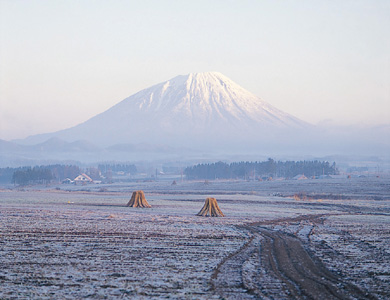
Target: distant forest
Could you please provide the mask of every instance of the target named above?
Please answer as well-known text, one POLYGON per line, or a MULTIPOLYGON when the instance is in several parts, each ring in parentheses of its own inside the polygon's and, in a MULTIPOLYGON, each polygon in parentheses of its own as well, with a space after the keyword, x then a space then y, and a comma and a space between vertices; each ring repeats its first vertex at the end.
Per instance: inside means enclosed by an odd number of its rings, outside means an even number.
POLYGON ((74 178, 79 175, 81 171, 78 166, 70 165, 58 165, 38 166, 32 167, 4 168, 0 168, 0 183, 12 183, 24 185, 28 184, 37 183, 44 183, 48 182, 52 180, 56 180, 60 181, 66 178, 74 178))
MULTIPOLYGON (((260 162, 237 162, 229 163, 219 162, 208 164, 199 164, 185 169, 184 173, 188 179, 246 179, 250 178, 261 179, 266 179, 276 177, 292 178, 298 175, 303 174, 307 177, 338 174, 338 170, 335 163, 330 164, 327 160, 322 162, 317 160, 311 161, 275 161, 270 158, 266 161, 260 162)), ((61 181, 67 178, 73 179, 84 172, 94 180, 100 180, 102 174, 108 181, 112 181, 112 173, 121 172, 129 173, 133 175, 137 173, 137 169, 135 165, 129 164, 101 164, 96 168, 87 168, 85 172, 80 167, 73 165, 58 165, 11 168, 0 168, 0 183, 11 183, 23 185, 42 183, 44 184, 54 180, 61 181)))
POLYGON ((303 174, 307 177, 339 174, 335 163, 331 164, 327 161, 323 162, 315 160, 313 161, 275 161, 270 158, 266 161, 260 162, 237 162, 229 163, 219 162, 208 164, 199 164, 191 167, 187 167, 184 171, 187 179, 232 179, 236 178, 245 179, 250 177, 252 178, 263 179, 273 177, 277 177, 292 178, 298 175, 303 174))
POLYGON ((21 185, 47 183, 54 180, 57 181, 61 181, 68 178, 72 180, 84 172, 94 180, 98 180, 101 179, 101 174, 112 176, 111 172, 122 172, 136 174, 137 170, 136 166, 132 164, 102 164, 98 166, 98 169, 91 167, 86 169, 85 171, 79 167, 74 165, 63 165, 58 164, 43 166, 9 168, 11 167, 4 168, 0 168, 0 183, 12 183, 21 185))
POLYGON ((137 169, 135 165, 133 164, 100 164, 99 163, 98 168, 102 173, 105 173, 109 171, 116 172, 122 172, 129 173, 133 175, 137 174, 137 169))

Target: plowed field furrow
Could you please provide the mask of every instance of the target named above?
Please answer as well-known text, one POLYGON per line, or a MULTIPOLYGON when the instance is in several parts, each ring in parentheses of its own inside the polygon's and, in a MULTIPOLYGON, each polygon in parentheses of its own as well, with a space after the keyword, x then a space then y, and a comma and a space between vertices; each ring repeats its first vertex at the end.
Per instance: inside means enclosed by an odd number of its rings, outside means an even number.
MULTIPOLYGON (((216 293, 227 299, 376 299, 375 297, 364 292, 338 275, 331 272, 324 266, 320 259, 307 251, 300 239, 292 235, 262 227, 257 224, 241 227, 251 232, 253 236, 246 245, 220 263, 212 279, 213 286, 216 293), (249 262, 253 266, 251 270, 243 272, 243 267, 249 262)), ((304 216, 300 219, 290 219, 295 222, 304 220, 304 216)), ((317 219, 311 216, 310 221, 317 219)))

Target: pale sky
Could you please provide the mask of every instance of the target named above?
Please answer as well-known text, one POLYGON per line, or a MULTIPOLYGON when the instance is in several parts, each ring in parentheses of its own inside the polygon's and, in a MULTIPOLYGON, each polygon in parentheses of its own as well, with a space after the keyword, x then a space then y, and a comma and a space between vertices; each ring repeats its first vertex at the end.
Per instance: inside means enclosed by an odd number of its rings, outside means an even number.
POLYGON ((390 124, 390 1, 360 0, 232 1, 112 1, 0 0, 0 139, 11 140, 35 134, 54 131, 74 126, 107 109, 134 93, 176 76, 195 72, 218 71, 274 106, 312 124, 361 125, 390 124))

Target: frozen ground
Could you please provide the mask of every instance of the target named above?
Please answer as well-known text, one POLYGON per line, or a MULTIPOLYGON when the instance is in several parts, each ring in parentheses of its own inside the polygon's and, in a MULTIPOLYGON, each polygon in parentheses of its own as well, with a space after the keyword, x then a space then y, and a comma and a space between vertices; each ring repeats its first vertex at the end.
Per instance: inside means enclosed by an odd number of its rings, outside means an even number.
POLYGON ((179 299, 308 299, 390 299, 390 197, 390 178, 363 178, 294 181, 254 182, 232 181, 212 181, 207 185, 202 182, 179 182, 173 187, 170 182, 145 182, 111 185, 28 187, 21 190, 0 190, 0 299, 154 299, 166 298, 179 299), (226 218, 206 218, 194 216, 202 207, 206 196, 216 197, 226 218), (135 209, 124 207, 135 189, 143 189, 152 209, 135 209), (304 200, 293 200, 294 193, 303 193, 309 196, 304 200))

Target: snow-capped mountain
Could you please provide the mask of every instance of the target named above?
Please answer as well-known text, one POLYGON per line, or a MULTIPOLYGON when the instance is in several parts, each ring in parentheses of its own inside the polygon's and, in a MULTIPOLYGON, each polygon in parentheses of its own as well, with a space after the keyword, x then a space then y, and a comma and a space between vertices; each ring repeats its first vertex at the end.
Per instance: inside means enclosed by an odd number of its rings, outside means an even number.
POLYGON ((275 134, 297 131, 310 125, 272 106, 216 71, 179 76, 141 91, 125 99, 113 107, 81 124, 68 129, 53 133, 35 136, 28 138, 28 142, 41 142, 51 137, 57 137, 70 142, 78 140, 87 140, 97 145, 107 146, 122 143, 140 143, 167 144, 179 146, 213 145, 224 144, 230 141, 244 142, 248 140, 261 139, 267 136, 275 138, 275 134))

